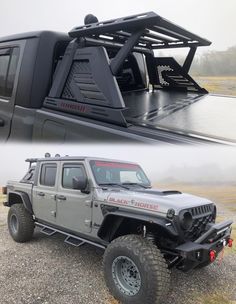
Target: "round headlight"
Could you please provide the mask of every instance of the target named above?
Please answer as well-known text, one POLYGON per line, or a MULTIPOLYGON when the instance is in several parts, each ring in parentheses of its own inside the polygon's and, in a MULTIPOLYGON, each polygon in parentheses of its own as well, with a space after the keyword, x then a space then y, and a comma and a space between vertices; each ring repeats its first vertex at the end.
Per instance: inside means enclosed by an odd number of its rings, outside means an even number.
POLYGON ((167 218, 169 219, 173 219, 175 215, 175 210, 173 209, 169 209, 167 212, 167 218))
POLYGON ((187 211, 183 213, 181 220, 181 225, 183 229, 187 230, 191 228, 193 221, 193 220, 192 216, 190 212, 187 211))

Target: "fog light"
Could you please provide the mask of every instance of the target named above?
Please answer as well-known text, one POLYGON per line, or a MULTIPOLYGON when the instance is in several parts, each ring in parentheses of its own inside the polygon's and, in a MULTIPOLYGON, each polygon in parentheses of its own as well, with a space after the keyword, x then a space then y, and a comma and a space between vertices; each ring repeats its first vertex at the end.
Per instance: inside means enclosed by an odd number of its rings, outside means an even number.
POLYGON ((214 262, 216 258, 216 252, 213 250, 212 249, 209 253, 210 262, 214 262))
POLYGON ((232 248, 233 244, 233 239, 229 239, 228 242, 228 247, 232 248))

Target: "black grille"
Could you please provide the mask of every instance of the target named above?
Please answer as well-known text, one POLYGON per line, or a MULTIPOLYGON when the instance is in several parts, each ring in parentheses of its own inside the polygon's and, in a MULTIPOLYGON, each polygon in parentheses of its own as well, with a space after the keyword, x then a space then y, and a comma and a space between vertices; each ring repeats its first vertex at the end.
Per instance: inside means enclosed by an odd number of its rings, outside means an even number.
POLYGON ((184 235, 185 239, 187 239, 193 241, 200 237, 206 230, 206 226, 208 223, 212 223, 214 220, 214 209, 212 205, 205 205, 200 207, 190 208, 190 209, 183 211, 185 212, 187 211, 191 213, 193 218, 193 223, 190 229, 184 231, 184 235))
POLYGON ((196 208, 192 208, 188 211, 192 214, 193 218, 195 216, 197 216, 208 213, 212 213, 213 209, 212 210, 212 205, 203 205, 205 206, 194 207, 196 208))

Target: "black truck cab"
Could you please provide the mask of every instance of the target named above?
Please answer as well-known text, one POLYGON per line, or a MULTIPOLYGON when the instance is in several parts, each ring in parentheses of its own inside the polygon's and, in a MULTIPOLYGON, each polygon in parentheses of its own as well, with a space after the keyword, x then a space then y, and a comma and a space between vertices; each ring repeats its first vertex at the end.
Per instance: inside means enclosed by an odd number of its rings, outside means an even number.
POLYGON ((0 39, 0 121, 1 125, 0 130, 0 140, 7 140, 11 135, 12 128, 15 132, 14 138, 18 139, 17 130, 13 125, 21 126, 21 133, 25 133, 26 138, 32 136, 32 126, 35 114, 35 109, 41 108, 44 99, 48 92, 53 80, 53 74, 56 68, 58 61, 63 54, 70 40, 69 35, 45 31, 40 32, 34 32, 10 36, 0 39))

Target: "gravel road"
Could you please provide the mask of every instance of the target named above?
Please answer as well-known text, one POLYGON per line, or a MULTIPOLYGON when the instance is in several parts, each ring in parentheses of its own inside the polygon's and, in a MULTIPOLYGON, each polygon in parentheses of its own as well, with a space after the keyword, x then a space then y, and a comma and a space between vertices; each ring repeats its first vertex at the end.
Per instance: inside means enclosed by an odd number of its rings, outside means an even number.
MULTIPOLYGON (((6 221, 6 214, 7 208, 0 207, 0 304, 43 304, 87 304, 92 303, 113 304, 117 303, 109 294, 104 283, 102 267, 102 250, 87 245, 77 248, 64 244, 61 236, 48 237, 43 235, 37 230, 34 235, 33 241, 26 244, 17 244, 10 237, 7 230, 6 221)), ((231 254, 227 254, 220 266, 217 262, 205 269, 185 274, 175 270, 172 274, 172 279, 170 292, 167 300, 162 304, 178 304, 183 303, 187 304, 206 303, 224 303, 222 302, 204 302, 205 296, 217 293, 224 297, 224 294, 233 301, 236 301, 236 255, 231 254)))

